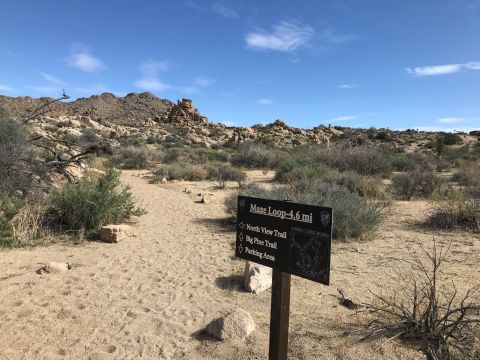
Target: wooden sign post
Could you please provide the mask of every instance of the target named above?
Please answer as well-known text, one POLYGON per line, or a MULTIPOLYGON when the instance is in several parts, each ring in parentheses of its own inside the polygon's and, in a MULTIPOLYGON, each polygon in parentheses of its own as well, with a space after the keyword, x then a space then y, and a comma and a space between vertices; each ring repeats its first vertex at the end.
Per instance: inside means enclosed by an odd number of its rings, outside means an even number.
POLYGON ((270 327, 269 354, 269 360, 287 360, 288 348, 289 311, 290 309, 290 293, 291 275, 279 270, 273 269, 272 278, 272 289, 270 327))
POLYGON ((272 268, 272 289, 269 354, 269 360, 286 360, 288 351, 288 336, 291 274, 315 281, 329 286, 331 242, 332 236, 332 209, 323 207, 249 197, 239 196, 238 201, 236 246, 235 253, 237 257, 258 263, 272 268))

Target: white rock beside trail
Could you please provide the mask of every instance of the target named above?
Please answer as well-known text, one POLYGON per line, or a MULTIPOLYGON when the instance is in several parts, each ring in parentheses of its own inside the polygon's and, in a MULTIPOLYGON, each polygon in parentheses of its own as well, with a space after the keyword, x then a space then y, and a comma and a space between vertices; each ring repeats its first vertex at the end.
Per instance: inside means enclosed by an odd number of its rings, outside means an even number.
POLYGON ((71 266, 67 263, 52 262, 48 262, 48 263, 44 265, 39 269, 37 271, 38 274, 55 274, 65 272, 69 270, 71 266))
POLYGON ((245 265, 244 276, 244 284, 246 291, 255 293, 256 294, 268 289, 272 286, 272 269, 270 268, 253 262, 247 261, 245 265))
POLYGON ((223 340, 238 338, 242 339, 246 337, 255 330, 255 324, 251 315, 246 311, 240 308, 239 307, 225 316, 215 320, 207 326, 206 330, 208 334, 218 339, 223 340))
POLYGON ((131 226, 123 224, 121 225, 107 225, 102 227, 100 231, 100 237, 102 241, 113 243, 117 243, 122 240, 129 235, 131 230, 131 226))

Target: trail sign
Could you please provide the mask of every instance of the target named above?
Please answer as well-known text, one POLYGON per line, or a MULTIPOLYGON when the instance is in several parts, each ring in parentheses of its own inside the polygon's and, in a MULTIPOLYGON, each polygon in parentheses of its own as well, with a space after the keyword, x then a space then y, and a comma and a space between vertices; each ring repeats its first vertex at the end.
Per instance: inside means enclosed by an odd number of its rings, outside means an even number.
POLYGON ((238 196, 236 252, 237 257, 255 262, 281 271, 308 279, 327 285, 329 284, 331 243, 332 235, 332 209, 323 207, 249 197, 238 196))

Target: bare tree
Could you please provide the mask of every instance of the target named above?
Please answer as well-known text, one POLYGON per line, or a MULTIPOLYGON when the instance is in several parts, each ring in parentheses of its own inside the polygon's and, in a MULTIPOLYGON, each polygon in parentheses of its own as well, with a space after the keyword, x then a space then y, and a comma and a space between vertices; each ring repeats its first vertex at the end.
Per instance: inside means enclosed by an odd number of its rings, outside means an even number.
POLYGON ((49 184, 54 174, 62 176, 70 182, 74 181, 75 177, 72 171, 73 167, 83 166, 84 162, 92 153, 106 151, 105 147, 94 145, 84 148, 65 140, 57 138, 51 135, 40 135, 32 136, 29 127, 30 122, 47 113, 52 104, 70 98, 64 92, 60 98, 50 99, 16 121, 9 116, 5 111, 0 111, 0 190, 5 192, 18 191, 25 193, 33 183, 42 184, 49 184))
POLYGON ((473 359, 476 351, 473 347, 475 340, 475 329, 480 323, 480 303, 478 298, 480 286, 474 286, 461 296, 453 281, 445 283, 440 276, 442 267, 449 252, 449 248, 439 248, 434 238, 432 250, 424 250, 427 261, 422 261, 418 256, 411 253, 410 259, 406 260, 411 266, 412 270, 408 275, 397 276, 398 283, 403 285, 403 293, 397 290, 389 297, 373 293, 376 300, 374 304, 366 304, 366 309, 378 316, 367 325, 367 334, 362 340, 367 340, 380 337, 387 337, 387 341, 396 338, 402 338, 420 341, 421 345, 429 360, 473 359))

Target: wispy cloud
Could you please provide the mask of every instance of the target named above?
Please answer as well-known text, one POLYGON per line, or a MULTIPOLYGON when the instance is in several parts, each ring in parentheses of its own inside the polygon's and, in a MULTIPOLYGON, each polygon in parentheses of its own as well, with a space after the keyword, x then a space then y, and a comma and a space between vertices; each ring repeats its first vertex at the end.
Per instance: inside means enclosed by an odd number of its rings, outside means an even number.
POLYGON ((63 80, 55 76, 43 71, 38 71, 38 73, 43 80, 44 84, 38 85, 28 86, 28 88, 43 96, 58 96, 63 92, 63 88, 67 83, 63 80))
POLYGON ((443 132, 452 132, 450 133, 457 132, 469 132, 475 130, 479 130, 480 128, 478 127, 462 127, 456 128, 437 126, 433 126, 427 125, 425 126, 419 126, 415 128, 419 130, 419 131, 434 132, 442 131, 443 132))
POLYGON ((183 86, 178 86, 167 83, 161 79, 161 75, 169 70, 171 66, 170 61, 148 61, 141 64, 140 67, 141 78, 133 82, 135 87, 148 91, 156 91, 160 92, 169 90, 189 94, 199 93, 201 90, 210 86, 215 82, 215 80, 205 76, 200 76, 193 78, 190 84, 183 86))
POLYGON ((192 1, 185 1, 184 4, 186 6, 202 13, 206 13, 206 10, 199 5, 192 1))
POLYGON ((356 84, 341 84, 336 86, 338 87, 336 88, 340 89, 344 89, 348 90, 357 88, 360 87, 356 84))
POLYGON ((342 44, 350 42, 359 38, 355 35, 349 34, 343 34, 336 31, 331 28, 327 28, 322 30, 318 33, 316 37, 321 45, 325 46, 332 45, 342 44))
POLYGON ((94 56, 91 52, 89 48, 81 44, 77 44, 71 47, 70 55, 67 60, 68 66, 78 69, 85 72, 93 72, 101 70, 106 67, 104 63, 98 58, 94 56))
POLYGON ((349 116, 340 116, 333 118, 325 120, 323 121, 325 122, 336 122, 351 121, 357 119, 357 116, 347 115, 349 116))
POLYGON ((212 10, 216 12, 218 14, 228 19, 235 19, 239 17, 239 16, 238 12, 221 2, 216 1, 212 6, 212 10))
POLYGON ((197 77, 192 80, 191 84, 185 86, 173 87, 171 88, 173 89, 183 93, 190 94, 194 94, 198 93, 203 89, 210 87, 210 86, 216 81, 207 77, 197 77))
POLYGON ((444 123, 457 123, 462 122, 466 119, 459 117, 442 117, 437 119, 437 122, 444 123))
POLYGON ((0 48, 0 53, 3 54, 10 56, 14 56, 17 55, 15 52, 8 49, 2 48, 0 48))
POLYGON ((259 98, 261 99, 257 99, 256 102, 261 105, 271 105, 273 104, 273 100, 268 98, 259 98))
POLYGON ((15 88, 2 84, 0 84, 0 91, 5 92, 16 92, 17 90, 15 88))
POLYGON ((480 62, 472 61, 472 62, 453 64, 449 64, 429 66, 409 68, 405 68, 407 73, 417 77, 434 76, 444 75, 449 74, 457 73, 464 69, 467 70, 480 70, 480 62))
POLYGON ((254 50, 267 51, 292 52, 300 48, 309 44, 312 40, 315 34, 315 30, 311 26, 295 21, 281 21, 281 22, 273 26, 271 31, 268 31, 261 29, 248 33, 245 38, 246 46, 254 50))
POLYGON ((112 90, 107 86, 103 84, 94 84, 83 87, 74 87, 72 90, 79 94, 84 95, 88 95, 88 96, 105 93, 112 93, 116 95, 117 96, 125 96, 126 92, 112 90))
POLYGON ((207 77, 197 77, 193 79, 193 84, 196 86, 204 88, 210 86, 216 81, 207 77))
POLYGON ((165 72, 169 69, 170 65, 169 61, 148 61, 140 64, 140 70, 142 77, 134 82, 134 85, 138 88, 149 91, 163 91, 168 90, 172 88, 172 86, 164 82, 160 78, 160 73, 165 72))
POLYGON ((48 73, 41 71, 39 71, 40 76, 48 83, 52 85, 64 85, 65 83, 64 81, 48 73))

